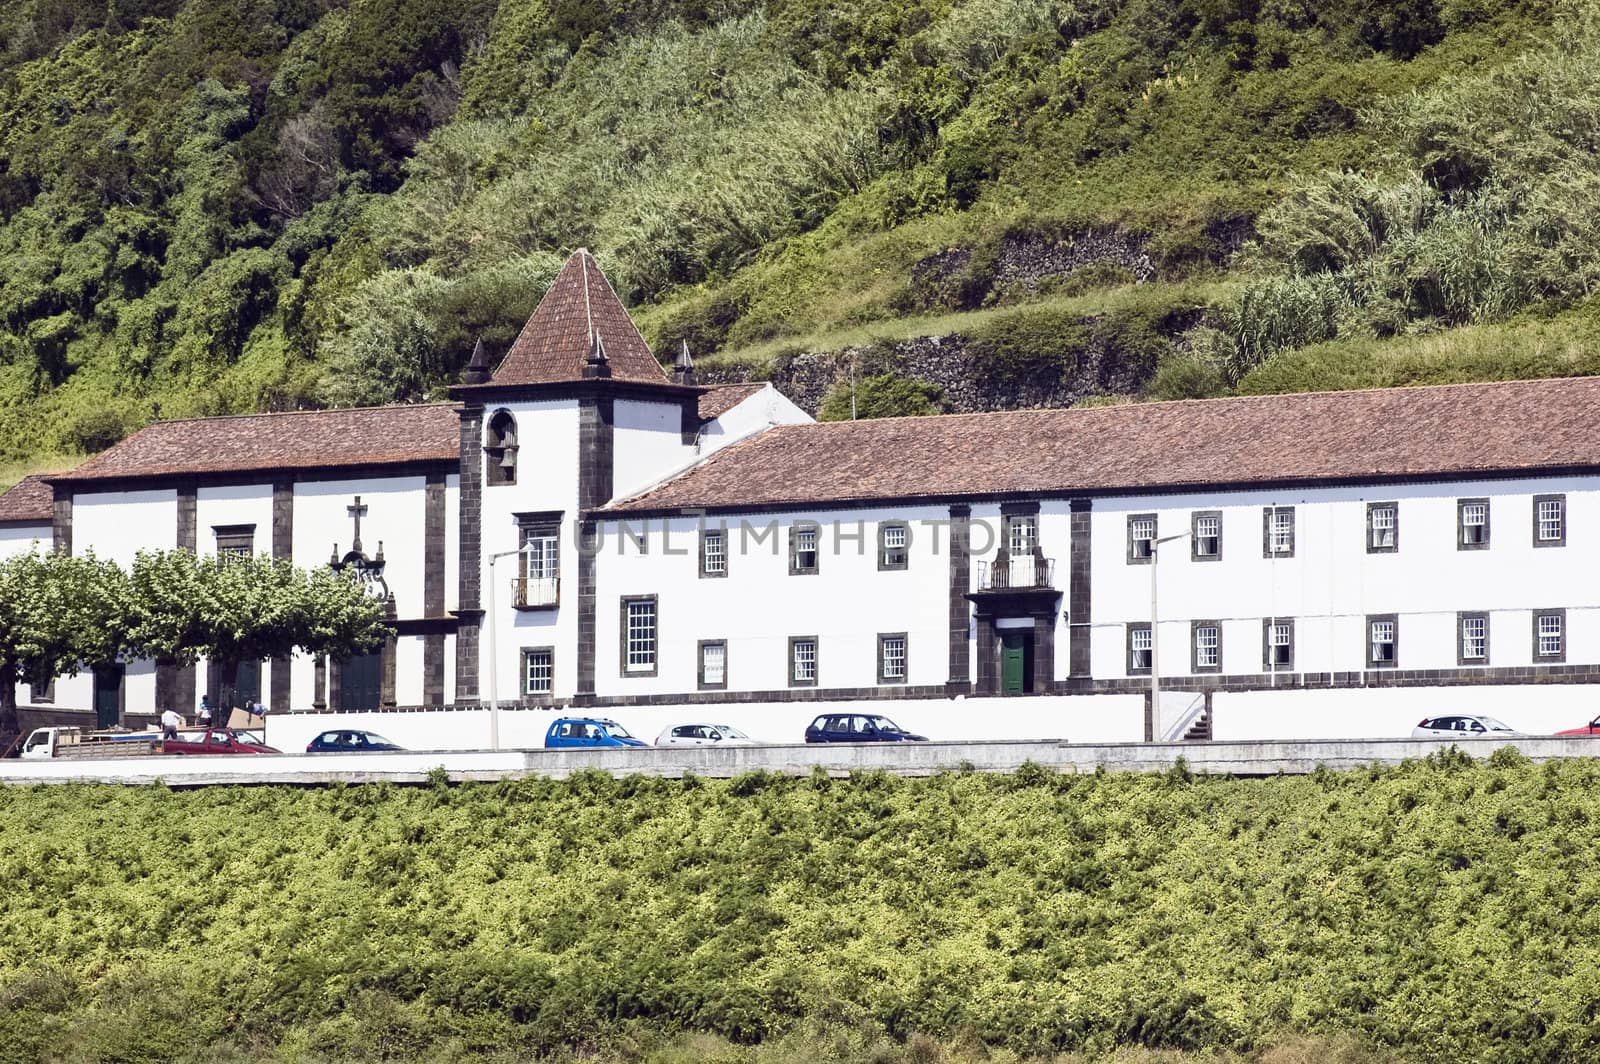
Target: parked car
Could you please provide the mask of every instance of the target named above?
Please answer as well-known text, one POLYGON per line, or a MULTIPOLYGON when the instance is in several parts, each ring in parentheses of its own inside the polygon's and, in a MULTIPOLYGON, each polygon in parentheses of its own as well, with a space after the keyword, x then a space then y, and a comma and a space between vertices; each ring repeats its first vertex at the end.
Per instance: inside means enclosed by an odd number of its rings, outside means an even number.
POLYGON ((649 745, 633 736, 617 722, 603 718, 561 718, 552 723, 546 735, 545 746, 549 748, 616 747, 644 747, 649 745))
POLYGON ((306 746, 306 753, 333 752, 349 753, 385 751, 400 751, 404 748, 375 733, 362 730, 343 729, 322 732, 306 746))
POLYGON ((1426 738, 1474 738, 1513 737, 1521 734, 1495 718, 1483 715, 1449 715, 1424 719, 1413 729, 1412 736, 1426 738))
POLYGON ((927 737, 905 731, 887 717, 871 714, 826 714, 817 717, 806 730, 804 738, 807 743, 834 742, 880 742, 927 741, 927 737))
POLYGON ((680 724, 664 730, 655 741, 656 746, 745 745, 754 745, 754 740, 741 731, 726 724, 680 724))
POLYGON ((1559 731, 1554 734, 1558 736, 1591 736, 1600 735, 1600 717, 1597 717, 1586 724, 1578 728, 1559 731))
POLYGON ((199 733, 191 732, 182 733, 178 739, 167 739, 162 742, 160 751, 168 754, 201 755, 234 754, 277 754, 282 752, 266 744, 252 741, 253 737, 232 729, 224 728, 211 728, 199 733))

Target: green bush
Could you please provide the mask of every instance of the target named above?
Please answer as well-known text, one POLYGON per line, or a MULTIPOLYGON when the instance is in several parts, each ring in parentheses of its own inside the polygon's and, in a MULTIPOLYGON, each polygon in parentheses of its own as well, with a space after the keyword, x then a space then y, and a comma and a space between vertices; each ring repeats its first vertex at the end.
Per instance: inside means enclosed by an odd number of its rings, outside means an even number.
POLYGON ((928 381, 888 373, 864 377, 858 381, 841 381, 832 386, 822 400, 817 416, 819 421, 836 421, 888 417, 929 415, 946 412, 949 408, 941 387, 928 381))

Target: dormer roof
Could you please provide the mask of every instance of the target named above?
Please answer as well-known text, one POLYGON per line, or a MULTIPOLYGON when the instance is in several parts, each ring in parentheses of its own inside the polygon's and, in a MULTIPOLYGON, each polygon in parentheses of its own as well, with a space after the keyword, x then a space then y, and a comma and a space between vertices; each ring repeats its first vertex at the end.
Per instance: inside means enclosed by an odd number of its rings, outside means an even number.
POLYGON ((668 378, 589 250, 580 248, 568 259, 494 373, 490 383, 494 386, 543 384, 579 381, 596 374, 584 372, 594 350, 602 350, 610 379, 655 384, 668 384, 668 378))

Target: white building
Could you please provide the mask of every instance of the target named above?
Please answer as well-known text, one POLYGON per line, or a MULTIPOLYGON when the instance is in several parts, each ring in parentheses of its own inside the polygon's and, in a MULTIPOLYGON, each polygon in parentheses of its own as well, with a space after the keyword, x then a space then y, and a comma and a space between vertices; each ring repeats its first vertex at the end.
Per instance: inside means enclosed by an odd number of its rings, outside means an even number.
MULTIPOLYGON (((246 671, 240 687, 282 712, 481 704, 591 708, 647 731, 695 704, 769 738, 792 738, 815 713, 868 706, 941 737, 1032 735, 1135 740, 1198 725, 1222 738, 1390 734, 1446 707, 1496 712, 1529 731, 1582 722, 1600 666, 1595 551, 1600 544, 1600 443, 1588 428, 1600 380, 1574 379, 817 424, 768 385, 698 387, 685 357, 668 378, 587 252, 575 253, 493 374, 479 351, 451 403, 155 423, 70 473, 23 483, 0 499, 0 552, 26 548, 33 540, 128 561, 142 547, 264 551, 309 567, 356 555, 383 566, 397 635, 383 651, 351 662, 274 661, 246 671), (1167 695, 1149 710, 1152 664, 1167 695)), ((24 698, 94 712, 103 723, 170 703, 187 709, 215 682, 207 671, 112 663, 24 698)))

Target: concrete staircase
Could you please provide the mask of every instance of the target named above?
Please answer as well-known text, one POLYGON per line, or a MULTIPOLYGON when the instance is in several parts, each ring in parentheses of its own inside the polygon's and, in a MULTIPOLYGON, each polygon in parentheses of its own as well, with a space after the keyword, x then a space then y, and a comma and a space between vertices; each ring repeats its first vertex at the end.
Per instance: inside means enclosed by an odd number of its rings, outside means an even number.
POLYGON ((1199 715, 1185 732, 1182 737, 1182 741, 1188 742, 1195 741, 1209 741, 1213 738, 1211 715, 1210 711, 1206 710, 1199 715))

